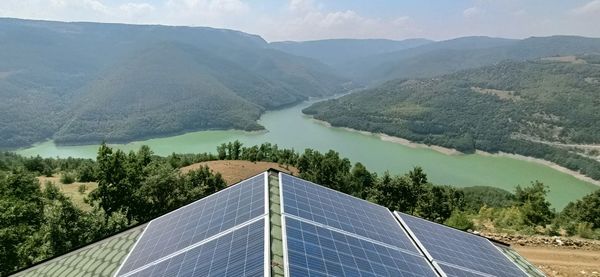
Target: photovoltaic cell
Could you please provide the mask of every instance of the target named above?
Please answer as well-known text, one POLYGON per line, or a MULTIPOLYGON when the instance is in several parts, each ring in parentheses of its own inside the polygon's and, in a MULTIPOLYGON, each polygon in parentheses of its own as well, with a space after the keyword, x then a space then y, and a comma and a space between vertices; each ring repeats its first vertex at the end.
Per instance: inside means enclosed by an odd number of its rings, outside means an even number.
POLYGON ((176 276, 229 276, 233 277, 248 276, 264 276, 264 250, 265 244, 264 235, 266 218, 257 221, 216 238, 180 254, 170 258, 151 265, 143 270, 135 273, 129 276, 141 277, 176 276))
POLYGON ((495 276, 526 276, 526 274, 521 270, 503 254, 487 239, 442 225, 412 216, 401 213, 397 213, 403 222, 403 225, 410 230, 425 249, 438 264, 446 263, 450 265, 454 265, 479 272, 495 276))
POLYGON ((417 254, 412 254, 364 240, 306 222, 287 217, 285 219, 289 273, 291 277, 302 276, 437 276, 424 257, 417 254))
POLYGON ((192 245, 233 227, 265 214, 265 174, 261 174, 214 194, 151 221, 124 263, 118 275, 122 275, 168 255, 192 245))
POLYGON ((338 192, 292 176, 281 173, 281 179, 284 213, 309 220, 377 241, 419 254, 418 250, 387 208, 338 192))
POLYGON ((447 276, 448 277, 484 277, 488 275, 482 275, 469 271, 463 270, 443 264, 438 264, 438 265, 444 272, 447 276))

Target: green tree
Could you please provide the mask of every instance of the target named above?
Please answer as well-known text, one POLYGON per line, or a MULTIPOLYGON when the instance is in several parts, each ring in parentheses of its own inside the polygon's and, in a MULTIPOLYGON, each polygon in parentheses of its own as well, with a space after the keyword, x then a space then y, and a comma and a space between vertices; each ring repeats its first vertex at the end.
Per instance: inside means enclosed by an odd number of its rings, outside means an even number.
POLYGON ((549 224, 554 217, 554 211, 550 207, 550 203, 545 199, 548 192, 547 187, 542 183, 538 181, 534 181, 530 186, 526 187, 517 186, 515 190, 515 199, 518 205, 521 209, 524 217, 525 223, 530 226, 543 225, 549 224))
POLYGON ((40 189, 40 185, 33 175, 23 172, 18 172, 5 176, 0 176, 0 276, 14 270, 26 264, 27 258, 26 254, 19 250, 30 235, 40 228, 43 221, 44 209, 43 197, 40 189))
MULTIPOLYGON (((133 172, 140 169, 134 167, 129 169, 125 154, 120 150, 114 151, 103 143, 99 149, 97 160, 98 164, 98 188, 89 194, 91 200, 98 201, 100 206, 105 210, 108 216, 117 211, 127 210, 129 206, 134 200, 134 185, 129 180, 137 178, 129 178, 128 173, 134 173, 137 175, 141 172, 133 172)), ((128 214, 130 220, 131 218, 128 214)))

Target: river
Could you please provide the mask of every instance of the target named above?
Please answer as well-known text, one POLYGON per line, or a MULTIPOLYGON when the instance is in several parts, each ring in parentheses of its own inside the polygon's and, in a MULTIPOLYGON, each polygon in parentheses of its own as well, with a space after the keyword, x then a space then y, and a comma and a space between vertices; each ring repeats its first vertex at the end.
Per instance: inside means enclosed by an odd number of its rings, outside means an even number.
MULTIPOLYGON (((237 140, 248 146, 268 142, 277 144, 281 147, 292 148, 301 151, 307 147, 323 151, 333 149, 354 162, 361 161, 368 169, 381 173, 387 170, 393 173, 404 173, 416 166, 422 166, 432 183, 462 186, 487 185, 501 188, 512 191, 517 184, 526 185, 537 179, 550 187, 549 199, 553 207, 560 210, 569 202, 596 190, 597 186, 541 164, 504 157, 475 154, 463 155, 449 155, 427 148, 415 148, 392 142, 383 140, 378 136, 355 132, 340 128, 329 127, 302 114, 301 110, 312 103, 306 102, 298 105, 279 110, 266 112, 259 121, 268 131, 262 132, 247 132, 234 130, 218 131, 203 131, 187 133, 182 135, 152 139, 124 144, 110 145, 127 151, 137 149, 142 145, 148 145, 157 154, 215 152, 216 146, 222 143, 237 140)), ((76 157, 95 158, 99 145, 69 146, 57 146, 51 140, 26 149, 17 150, 17 153, 28 156, 37 155, 44 157, 76 157)))

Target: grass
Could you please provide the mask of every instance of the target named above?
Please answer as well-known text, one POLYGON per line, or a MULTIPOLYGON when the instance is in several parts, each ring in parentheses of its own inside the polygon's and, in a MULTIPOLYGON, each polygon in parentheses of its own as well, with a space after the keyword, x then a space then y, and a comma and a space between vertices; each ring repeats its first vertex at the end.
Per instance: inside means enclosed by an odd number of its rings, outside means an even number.
POLYGON ((91 206, 84 202, 84 198, 92 191, 97 188, 98 184, 94 182, 74 182, 70 184, 64 184, 61 180, 61 176, 54 175, 51 177, 41 176, 37 177, 39 181, 42 188, 43 189, 47 181, 55 184, 66 196, 70 197, 75 205, 82 209, 87 211, 91 209, 91 206), (86 187, 86 189, 82 194, 79 190, 82 185, 86 187))

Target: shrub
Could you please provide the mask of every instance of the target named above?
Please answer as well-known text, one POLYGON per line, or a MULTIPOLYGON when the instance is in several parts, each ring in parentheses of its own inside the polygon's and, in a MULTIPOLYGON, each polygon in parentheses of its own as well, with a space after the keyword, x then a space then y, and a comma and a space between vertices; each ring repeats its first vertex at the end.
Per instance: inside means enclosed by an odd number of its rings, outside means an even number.
POLYGON ((473 229, 474 223, 467 217, 466 213, 462 212, 458 210, 454 210, 449 218, 445 221, 445 225, 447 225, 458 229, 463 230, 473 229))
POLYGON ((60 181, 64 184, 71 184, 75 182, 75 178, 73 174, 71 173, 65 172, 61 175, 60 181))
POLYGON ((525 219, 522 212, 519 207, 512 207, 503 209, 499 209, 497 216, 494 220, 494 225, 499 228, 508 229, 518 230, 522 229, 525 225, 525 219))
POLYGON ((78 188, 78 192, 81 194, 84 194, 87 189, 87 186, 85 184, 81 184, 78 188))
POLYGON ((594 226, 590 223, 584 222, 582 222, 577 225, 576 231, 579 236, 583 238, 591 239, 595 239, 596 238, 596 234, 592 228, 594 226))

